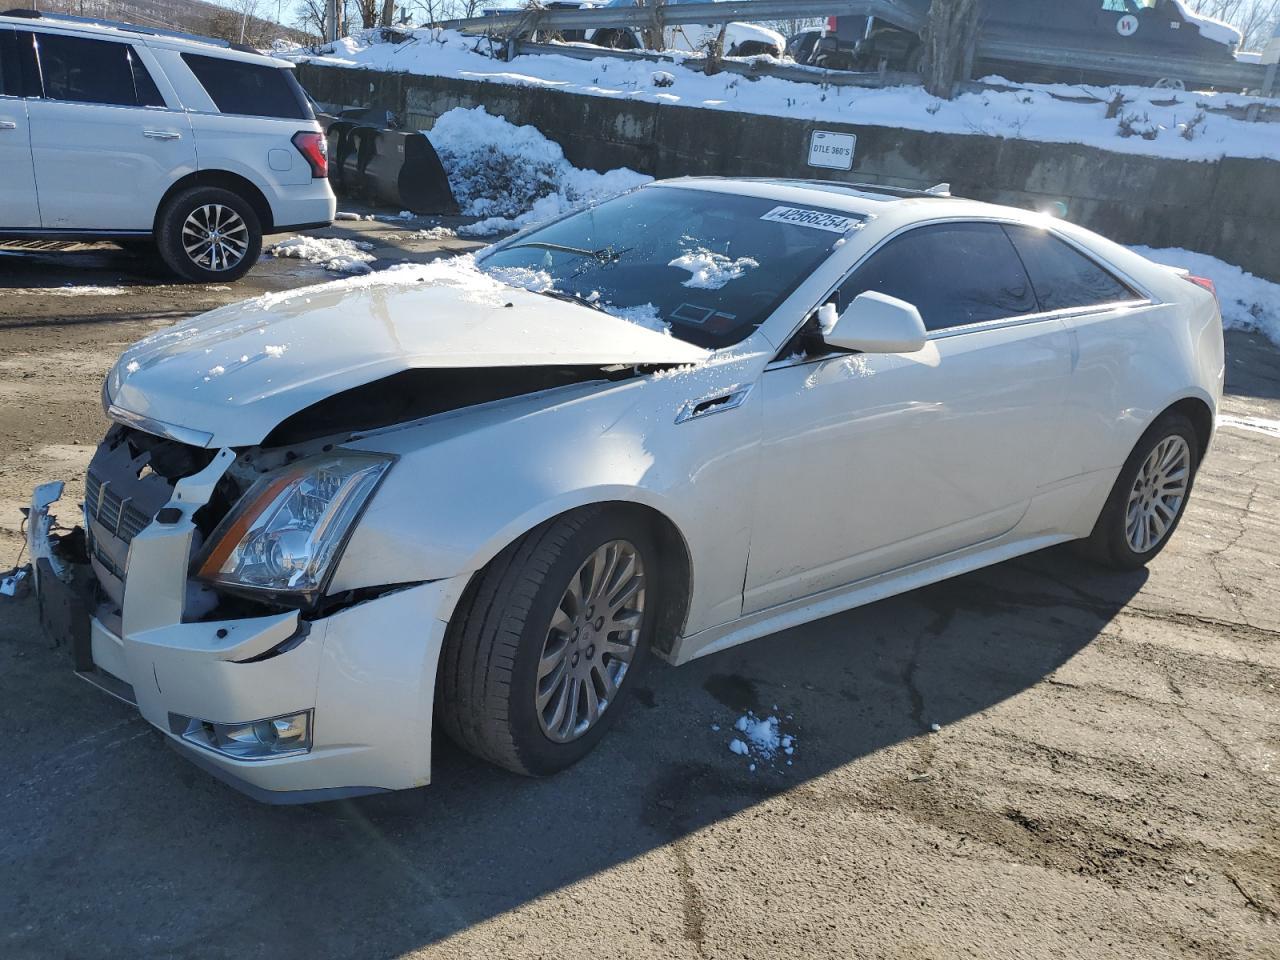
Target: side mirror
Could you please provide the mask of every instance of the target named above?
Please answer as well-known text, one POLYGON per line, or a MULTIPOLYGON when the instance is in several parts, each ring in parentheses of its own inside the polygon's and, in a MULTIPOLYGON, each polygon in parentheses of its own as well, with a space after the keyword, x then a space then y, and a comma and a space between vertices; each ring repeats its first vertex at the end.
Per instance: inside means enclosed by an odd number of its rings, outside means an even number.
POLYGON ((857 296, 843 313, 833 318, 834 306, 827 305, 819 309, 818 319, 826 343, 832 347, 867 353, 912 353, 923 349, 927 341, 927 332, 917 308, 908 302, 873 291, 867 291, 857 296))

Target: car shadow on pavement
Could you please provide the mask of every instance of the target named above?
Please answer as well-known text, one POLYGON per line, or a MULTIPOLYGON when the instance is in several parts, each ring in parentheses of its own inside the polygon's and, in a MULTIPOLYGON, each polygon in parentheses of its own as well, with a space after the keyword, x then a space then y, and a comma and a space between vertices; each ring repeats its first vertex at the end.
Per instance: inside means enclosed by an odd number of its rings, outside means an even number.
MULTIPOLYGON (((682 839, 787 790, 796 803, 854 805, 847 778, 819 779, 838 768, 903 742, 918 745, 888 777, 894 790, 947 788, 930 780, 930 738, 1044 680, 1096 637, 1144 584, 1146 572, 1101 573, 1058 548, 790 630, 674 669, 656 664, 641 681, 619 722, 597 751, 563 775, 545 780, 522 779, 476 761, 437 738, 434 784, 421 790, 305 807, 267 807, 244 798, 176 756, 128 709, 70 681, 68 739, 91 733, 88 723, 127 725, 113 753, 100 751, 62 787, 21 779, 0 808, 15 838, 4 851, 15 916, 0 918, 9 930, 8 955, 138 955, 162 944, 165 955, 249 957, 395 956, 420 948, 573 883, 661 848, 671 849, 672 911, 698 909, 678 895, 682 839), (794 755, 751 761, 728 750, 734 721, 746 711, 777 716, 796 742, 794 755), (54 910, 38 891, 63 890, 68 902, 54 910)), ((60 656, 52 653, 41 673, 53 680, 60 656)), ((48 689, 24 693, 52 710, 48 689)), ((884 777, 884 757, 873 766, 884 777)))

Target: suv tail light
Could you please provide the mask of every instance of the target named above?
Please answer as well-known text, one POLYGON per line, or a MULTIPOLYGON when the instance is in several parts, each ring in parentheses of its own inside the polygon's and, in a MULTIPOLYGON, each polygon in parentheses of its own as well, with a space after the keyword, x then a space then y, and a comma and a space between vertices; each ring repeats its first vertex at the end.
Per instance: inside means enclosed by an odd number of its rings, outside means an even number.
POLYGON ((325 135, 319 132, 309 131, 301 131, 292 136, 292 143, 301 154, 310 166, 313 178, 327 178, 327 145, 325 135))
POLYGON ((1216 285, 1211 279, 1188 273, 1184 275, 1184 279, 1204 289, 1208 290, 1217 299, 1216 285))
POLYGON ((827 18, 826 31, 833 36, 837 33, 837 19, 834 15, 827 18))

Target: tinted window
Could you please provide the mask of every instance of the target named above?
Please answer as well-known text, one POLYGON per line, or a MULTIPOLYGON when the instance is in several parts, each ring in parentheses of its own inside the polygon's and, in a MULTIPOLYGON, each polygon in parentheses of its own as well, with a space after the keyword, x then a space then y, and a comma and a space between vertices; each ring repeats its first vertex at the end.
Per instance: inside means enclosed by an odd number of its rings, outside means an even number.
POLYGON ((1006 230, 1023 262, 1041 306, 1044 311, 1117 302, 1140 298, 1131 289, 1088 258, 1048 232, 1028 227, 1006 226, 1006 230))
POLYGON ((144 106, 164 107, 165 103, 157 87, 148 70, 141 60, 136 51, 131 51, 130 56, 133 77, 138 104, 144 106))
POLYGON ((917 228, 890 241, 849 277, 838 291, 837 304, 841 311, 861 292, 877 291, 915 304, 929 331, 1036 312, 1037 306, 1032 287, 1007 236, 998 225, 981 223, 946 223, 917 228))
POLYGON ((313 119, 314 115, 290 69, 184 53, 182 58, 198 79, 220 112, 230 114, 291 119, 313 119))
POLYGON ((135 85, 132 48, 123 43, 52 34, 37 34, 36 41, 45 98, 65 101, 133 106, 146 102, 151 91, 144 91, 144 98, 140 99, 135 85))
POLYGON ((549 295, 570 294, 587 300, 604 310, 655 328, 669 329, 673 336, 701 346, 717 348, 737 343, 752 332, 828 256, 843 236, 862 226, 862 218, 822 208, 788 206, 769 199, 690 189, 653 187, 622 195, 518 237, 481 258, 479 267, 502 281, 549 295))

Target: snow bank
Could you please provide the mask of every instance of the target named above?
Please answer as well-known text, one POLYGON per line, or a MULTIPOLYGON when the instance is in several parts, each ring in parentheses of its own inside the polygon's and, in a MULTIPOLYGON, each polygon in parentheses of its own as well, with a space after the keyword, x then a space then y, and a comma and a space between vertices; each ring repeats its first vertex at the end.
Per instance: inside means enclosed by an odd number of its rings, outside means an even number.
POLYGON ((489 42, 448 31, 417 29, 406 44, 377 43, 374 33, 357 34, 329 46, 329 52, 318 56, 291 55, 291 59, 325 65, 365 68, 533 87, 613 99, 958 134, 979 134, 1041 142, 1080 143, 1116 152, 1206 161, 1226 156, 1280 158, 1280 125, 1248 122, 1218 115, 1210 116, 1205 129, 1191 141, 1178 136, 1178 124, 1185 124, 1198 110, 1198 105, 1221 106, 1264 101, 1232 94, 1182 93, 1139 87, 1009 84, 1017 89, 963 94, 950 102, 933 99, 920 87, 832 88, 765 77, 753 79, 723 72, 710 77, 682 65, 682 55, 656 73, 652 62, 608 59, 581 60, 554 55, 525 55, 505 63, 488 56, 489 42), (1124 112, 1145 115, 1159 130, 1155 140, 1120 137, 1116 119, 1106 120, 1106 103, 1119 88, 1129 101, 1124 112), (1103 102, 1077 103, 1052 99, 1051 92, 1074 97, 1091 95, 1103 102))
POLYGON ((1194 274, 1208 278, 1214 282, 1220 302, 1225 328, 1260 333, 1280 346, 1280 284, 1260 278, 1214 257, 1177 248, 1155 249, 1143 246, 1133 246, 1133 250, 1146 258, 1166 265, 1185 268, 1194 274))
POLYGON ((318 264, 333 272, 353 274, 368 273, 372 268, 368 265, 377 258, 365 251, 373 249, 373 244, 343 239, 305 236, 295 236, 271 246, 267 252, 278 258, 295 258, 318 264))
POLYGON ((1185 0, 1173 0, 1183 19, 1197 27, 1201 35, 1207 39, 1233 47, 1238 46, 1243 39, 1240 30, 1222 21, 1192 11, 1185 0))
POLYGON ((442 115, 427 135, 441 160, 463 215, 486 218, 479 223, 459 228, 460 235, 485 236, 551 219, 574 209, 642 185, 653 179, 624 167, 603 174, 574 167, 566 159, 561 148, 532 126, 515 126, 501 117, 491 115, 482 107, 453 109, 442 115))

